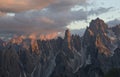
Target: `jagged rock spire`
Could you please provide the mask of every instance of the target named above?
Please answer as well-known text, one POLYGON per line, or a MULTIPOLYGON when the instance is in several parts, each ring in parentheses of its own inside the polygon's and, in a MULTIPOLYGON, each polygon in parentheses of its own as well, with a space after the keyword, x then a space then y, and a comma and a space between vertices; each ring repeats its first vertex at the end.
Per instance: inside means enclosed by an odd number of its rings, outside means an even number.
POLYGON ((66 41, 69 49, 70 48, 71 50, 71 34, 69 29, 68 28, 65 32, 65 38, 64 38, 66 41))

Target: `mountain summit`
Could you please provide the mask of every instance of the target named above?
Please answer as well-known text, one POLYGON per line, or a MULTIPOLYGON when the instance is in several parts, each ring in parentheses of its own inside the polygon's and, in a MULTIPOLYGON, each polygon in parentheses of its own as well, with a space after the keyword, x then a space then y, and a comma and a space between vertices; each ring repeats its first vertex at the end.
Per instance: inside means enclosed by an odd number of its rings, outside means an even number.
POLYGON ((98 18, 94 20, 93 19, 90 23, 90 27, 89 25, 88 30, 89 31, 91 35, 97 35, 99 33, 103 33, 108 29, 108 25, 107 24, 106 25, 104 21, 98 18))

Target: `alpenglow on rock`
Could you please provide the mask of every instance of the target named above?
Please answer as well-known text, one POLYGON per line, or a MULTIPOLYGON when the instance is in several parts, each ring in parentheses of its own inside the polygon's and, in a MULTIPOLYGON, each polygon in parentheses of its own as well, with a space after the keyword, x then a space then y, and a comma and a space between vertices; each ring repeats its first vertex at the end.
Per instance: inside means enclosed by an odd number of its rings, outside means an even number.
POLYGON ((119 25, 109 28, 107 24, 102 20, 98 18, 96 19, 91 21, 90 25, 86 30, 83 36, 81 38, 80 36, 76 34, 76 35, 71 34, 70 30, 68 28, 65 32, 64 38, 59 37, 54 39, 45 40, 35 39, 25 38, 17 37, 19 38, 14 38, 8 42, 3 42, 5 41, 0 40, 0 77, 104 77, 110 71, 108 70, 116 69, 120 69, 120 59, 119 61, 120 55, 120 29, 119 25))

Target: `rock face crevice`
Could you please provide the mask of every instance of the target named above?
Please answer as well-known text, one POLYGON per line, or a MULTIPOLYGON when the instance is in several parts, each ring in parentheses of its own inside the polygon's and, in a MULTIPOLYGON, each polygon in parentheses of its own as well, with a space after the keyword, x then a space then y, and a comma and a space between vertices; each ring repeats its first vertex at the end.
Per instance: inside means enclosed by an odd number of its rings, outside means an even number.
POLYGON ((109 28, 107 24, 105 24, 103 20, 102 20, 98 18, 96 19, 91 21, 90 25, 87 28, 83 36, 81 37, 78 35, 72 35, 69 29, 66 30, 64 38, 59 37, 55 39, 47 40, 40 40, 18 37, 20 38, 15 38, 8 42, 7 43, 1 40, 0 41, 0 77, 104 77, 105 74, 110 70, 114 68, 120 68, 120 59, 119 61, 120 55, 120 25, 118 25, 114 27, 109 28))

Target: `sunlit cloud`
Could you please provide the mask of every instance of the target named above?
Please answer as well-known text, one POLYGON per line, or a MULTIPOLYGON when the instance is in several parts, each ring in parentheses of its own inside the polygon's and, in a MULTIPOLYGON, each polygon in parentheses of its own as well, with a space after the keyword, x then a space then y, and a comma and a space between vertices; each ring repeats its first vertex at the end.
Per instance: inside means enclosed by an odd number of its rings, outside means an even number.
POLYGON ((0 0, 0 11, 5 12, 20 12, 33 9, 41 9, 47 7, 48 6, 53 8, 50 9, 54 9, 57 10, 55 9, 61 10, 59 9, 64 8, 68 7, 66 8, 73 6, 71 5, 75 5, 77 3, 82 3, 86 1, 87 0, 0 0))
POLYGON ((1 0, 0 3, 0 32, 7 32, 28 34, 37 33, 42 34, 40 33, 47 34, 45 33, 60 32, 65 32, 63 31, 67 28, 70 28, 71 30, 80 29, 86 28, 86 26, 89 26, 89 22, 93 19, 96 19, 97 17, 101 18, 105 21, 108 22, 115 19, 116 18, 120 17, 118 7, 119 7, 118 2, 119 4, 119 0, 115 1, 109 1, 108 3, 108 0, 107 1, 101 0, 102 1, 96 0, 6 0, 1 0), (113 3, 111 7, 110 3, 113 3), (116 7, 115 5, 116 2, 116 7))

